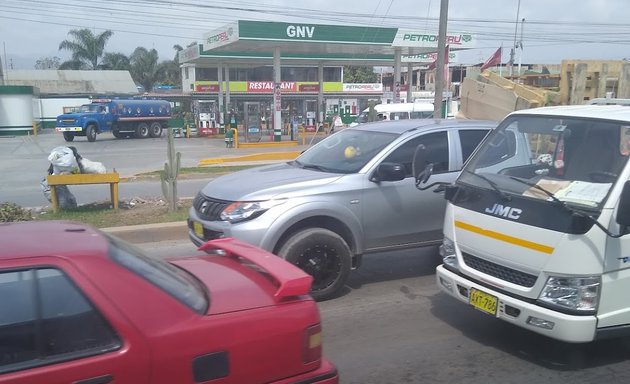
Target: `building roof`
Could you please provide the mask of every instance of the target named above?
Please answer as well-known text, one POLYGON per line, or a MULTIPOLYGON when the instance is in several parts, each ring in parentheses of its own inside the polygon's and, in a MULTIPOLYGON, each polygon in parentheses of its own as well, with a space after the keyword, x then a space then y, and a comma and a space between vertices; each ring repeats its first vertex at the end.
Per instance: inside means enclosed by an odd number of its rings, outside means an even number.
POLYGON ((98 95, 138 95, 137 87, 128 71, 98 70, 7 70, 4 76, 4 85, 13 85, 32 86, 39 89, 40 95, 85 95, 89 96, 98 95))

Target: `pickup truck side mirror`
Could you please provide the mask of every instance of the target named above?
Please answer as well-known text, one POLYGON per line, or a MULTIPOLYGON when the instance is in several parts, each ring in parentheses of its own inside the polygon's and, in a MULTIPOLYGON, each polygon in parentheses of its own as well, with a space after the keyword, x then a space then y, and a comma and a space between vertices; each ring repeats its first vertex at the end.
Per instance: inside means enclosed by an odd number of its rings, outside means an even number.
POLYGON ((374 173, 369 180, 376 182, 385 181, 398 181, 403 180, 406 176, 406 171, 404 165, 399 163, 384 162, 379 164, 374 173))
POLYGON ((623 188, 620 198, 616 216, 616 222, 622 226, 622 227, 626 227, 630 226, 630 181, 626 181, 623 188))

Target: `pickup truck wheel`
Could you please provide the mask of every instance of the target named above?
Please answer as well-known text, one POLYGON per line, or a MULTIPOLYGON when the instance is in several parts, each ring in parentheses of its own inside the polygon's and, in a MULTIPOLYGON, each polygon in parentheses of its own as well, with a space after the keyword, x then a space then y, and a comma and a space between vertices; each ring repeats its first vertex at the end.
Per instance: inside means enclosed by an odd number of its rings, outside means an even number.
POLYGON ((155 122, 151 124, 149 133, 151 138, 157 138, 161 136, 162 134, 162 126, 160 123, 156 122, 155 122))
POLYGON ((96 139, 97 134, 96 129, 94 125, 88 125, 86 128, 86 136, 88 141, 90 142, 94 142, 96 139))
POLYGON ((71 132, 63 132, 63 136, 65 141, 68 142, 72 142, 74 139, 74 134, 71 132))
POLYGON ((149 125, 146 123, 139 123, 137 127, 136 128, 136 134, 135 134, 137 138, 145 138, 149 137, 149 125))
POLYGON ((313 283, 311 289, 311 295, 316 300, 324 300, 332 298, 344 285, 349 275, 351 267, 351 250, 343 238, 330 230, 319 228, 309 228, 300 231, 291 236, 280 249, 279 256, 294 264, 313 277, 313 283))

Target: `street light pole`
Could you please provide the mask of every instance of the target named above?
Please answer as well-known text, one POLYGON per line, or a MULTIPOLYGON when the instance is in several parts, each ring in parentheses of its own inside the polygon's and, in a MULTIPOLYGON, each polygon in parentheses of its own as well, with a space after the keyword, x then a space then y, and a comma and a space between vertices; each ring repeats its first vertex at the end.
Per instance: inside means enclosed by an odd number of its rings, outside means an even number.
POLYGON ((438 41, 438 48, 436 66, 434 101, 434 118, 441 118, 442 114, 442 105, 444 85, 444 75, 445 53, 448 12, 448 0, 441 0, 438 41))
POLYGON ((518 1, 516 19, 515 24, 514 41, 512 49, 510 51, 510 61, 509 76, 511 77, 513 74, 514 59, 515 53, 515 49, 517 48, 517 44, 516 40, 517 38, 518 26, 520 9, 520 5, 521 1, 519 0, 518 1))

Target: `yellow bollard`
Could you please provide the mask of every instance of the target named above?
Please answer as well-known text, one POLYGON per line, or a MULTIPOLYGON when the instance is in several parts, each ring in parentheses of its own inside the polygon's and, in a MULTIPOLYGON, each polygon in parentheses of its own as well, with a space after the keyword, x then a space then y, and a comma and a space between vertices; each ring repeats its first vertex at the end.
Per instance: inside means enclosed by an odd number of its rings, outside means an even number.
POLYGON ((234 148, 238 148, 238 129, 236 128, 231 128, 231 129, 233 133, 234 144, 234 148))
POLYGON ((34 120, 32 124, 33 130, 34 137, 35 135, 36 137, 38 133, 37 132, 37 122, 35 121, 34 120))

